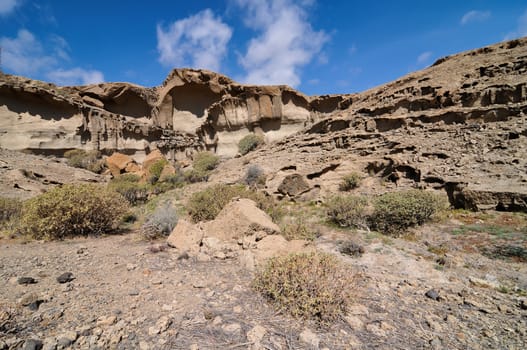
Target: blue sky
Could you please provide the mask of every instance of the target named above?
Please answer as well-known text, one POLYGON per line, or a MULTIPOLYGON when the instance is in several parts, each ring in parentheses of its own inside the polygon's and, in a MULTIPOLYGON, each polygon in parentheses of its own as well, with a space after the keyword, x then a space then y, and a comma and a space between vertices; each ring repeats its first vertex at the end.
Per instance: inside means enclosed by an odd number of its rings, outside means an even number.
POLYGON ((512 0, 374 1, 270 0, 183 1, 158 0, 144 1, 109 0, 71 1, 0 0, 0 44, 2 48, 2 70, 6 72, 66 85, 119 81, 126 81, 146 86, 158 86, 173 67, 207 68, 222 73, 238 81, 253 84, 288 84, 309 95, 358 92, 395 79, 410 72, 426 67, 443 56, 527 35, 527 1, 512 0))

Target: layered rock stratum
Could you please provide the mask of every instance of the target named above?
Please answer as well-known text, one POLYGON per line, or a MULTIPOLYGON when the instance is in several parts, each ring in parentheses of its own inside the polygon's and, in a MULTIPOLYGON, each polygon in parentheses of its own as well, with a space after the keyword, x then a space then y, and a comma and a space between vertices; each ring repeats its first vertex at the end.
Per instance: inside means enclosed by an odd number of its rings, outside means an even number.
POLYGON ((446 190, 453 205, 474 209, 527 210, 527 37, 443 58, 428 68, 405 76, 393 82, 357 94, 308 97, 286 86, 252 86, 239 84, 222 75, 202 70, 174 69, 159 87, 147 88, 127 83, 111 83, 73 87, 64 87, 5 74, 0 77, 0 147, 15 150, 28 150, 38 153, 60 155, 72 148, 97 149, 109 154, 116 150, 130 155, 140 162, 152 149, 158 149, 173 161, 188 158, 197 150, 211 150, 224 157, 236 156, 238 141, 249 133, 261 134, 268 145, 245 157, 228 161, 220 168, 221 178, 233 181, 243 176, 248 164, 261 166, 270 177, 266 185, 269 192, 279 194, 284 177, 302 180, 305 191, 294 195, 305 196, 335 192, 338 180, 348 171, 363 173, 369 191, 383 192, 393 187, 428 187, 446 190))

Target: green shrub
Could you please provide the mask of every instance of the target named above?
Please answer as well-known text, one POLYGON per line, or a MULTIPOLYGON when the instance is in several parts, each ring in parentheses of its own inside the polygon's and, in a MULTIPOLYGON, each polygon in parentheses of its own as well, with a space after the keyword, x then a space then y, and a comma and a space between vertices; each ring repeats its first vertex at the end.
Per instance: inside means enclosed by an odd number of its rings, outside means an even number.
POLYGON ((176 210, 169 202, 165 202, 155 208, 152 214, 149 215, 145 222, 141 227, 141 233, 145 238, 150 239, 154 239, 158 237, 171 235, 170 234, 176 225, 178 220, 176 210))
POLYGON ((346 227, 367 228, 367 210, 368 202, 366 198, 358 196, 349 196, 336 196, 330 199, 326 205, 326 212, 331 222, 335 223, 342 227, 346 227))
POLYGON ((261 144, 263 143, 263 138, 260 136, 253 134, 248 134, 239 141, 238 146, 238 147, 240 154, 244 155, 248 153, 253 150, 261 144))
POLYGON ((356 188, 360 185, 361 180, 361 176, 359 174, 355 173, 350 173, 343 177, 342 181, 339 186, 340 191, 349 191, 356 188))
POLYGON ((11 198, 0 197, 0 222, 7 221, 19 216, 22 208, 22 203, 20 200, 11 198))
POLYGON ((195 169, 191 169, 184 172, 184 177, 187 182, 192 183, 201 182, 205 182, 207 181, 209 176, 209 172, 207 171, 199 171, 195 169))
POLYGON ((150 174, 153 175, 157 176, 159 178, 164 168, 168 163, 169 162, 165 159, 161 159, 152 164, 151 167, 149 169, 150 174))
POLYGON ((261 193, 248 189, 242 185, 236 185, 232 186, 223 184, 218 184, 209 187, 202 191, 194 193, 189 200, 187 206, 188 213, 194 222, 213 220, 226 205, 235 197, 247 198, 256 202, 259 208, 268 213, 275 222, 283 214, 280 205, 274 201, 273 197, 268 197, 261 193))
POLYGON ((130 204, 135 205, 144 202, 148 199, 149 191, 148 185, 139 183, 140 177, 134 174, 123 174, 112 179, 108 184, 108 188, 113 191, 120 193, 130 204))
POLYGON ((304 253, 272 258, 261 271, 257 272, 252 286, 277 307, 279 311, 288 313, 295 317, 314 319, 323 323, 335 321, 344 315, 350 302, 353 286, 351 274, 342 266, 334 256, 321 253, 304 253))
POLYGON ((128 209, 127 201, 120 195, 102 186, 93 184, 70 184, 60 187, 56 187, 48 192, 31 199, 25 202, 22 210, 20 231, 37 239, 61 239, 69 236, 82 235, 101 234, 114 229, 128 209))
POLYGON ((198 153, 194 156, 193 163, 193 169, 198 172, 205 173, 215 169, 219 162, 219 157, 207 151, 202 152, 198 153))
POLYGON ((69 166, 86 169, 93 172, 99 173, 103 171, 105 162, 101 159, 101 155, 99 151, 93 150, 88 152, 84 150, 80 149, 73 149, 64 153, 64 157, 67 158, 67 163, 69 166))
POLYGON ((441 197, 429 191, 415 190, 410 190, 406 191, 394 192, 384 194, 375 199, 373 203, 374 209, 371 219, 373 227, 377 230, 390 235, 398 235, 402 233, 410 227, 420 225, 431 219, 432 216, 439 211, 446 208, 446 201, 441 197))

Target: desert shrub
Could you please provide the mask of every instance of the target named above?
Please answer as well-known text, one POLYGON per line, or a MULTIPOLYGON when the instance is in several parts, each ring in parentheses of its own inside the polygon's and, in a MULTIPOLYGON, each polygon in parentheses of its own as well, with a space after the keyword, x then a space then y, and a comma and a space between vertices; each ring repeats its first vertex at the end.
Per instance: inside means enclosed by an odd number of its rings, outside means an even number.
POLYGON ((168 236, 172 231, 176 225, 178 220, 176 209, 170 203, 166 202, 156 207, 153 212, 149 215, 144 223, 141 227, 141 233, 144 237, 148 239, 152 239, 163 236, 168 236))
POLYGON ((219 157, 210 152, 206 151, 198 153, 194 156, 193 163, 193 167, 195 171, 202 172, 207 172, 215 169, 219 162, 219 157))
POLYGON ((165 159, 161 159, 152 164, 151 167, 149 169, 150 174, 153 175, 157 176, 159 178, 164 168, 168 163, 169 162, 165 159))
POLYGON ((398 235, 402 233, 410 227, 420 225, 431 219, 433 215, 446 207, 446 201, 441 197, 429 191, 415 190, 409 190, 407 191, 393 192, 384 194, 375 199, 373 203, 374 209, 371 219, 372 226, 377 230, 390 235, 398 235))
POLYGON ((346 240, 346 241, 340 243, 338 247, 340 253, 354 257, 361 257, 364 252, 365 251, 363 246, 350 240, 346 240))
POLYGON ((101 153, 95 150, 90 151, 86 151, 81 149, 73 149, 64 153, 64 157, 67 158, 67 163, 69 166, 86 169, 93 172, 98 173, 102 172, 104 168, 104 160, 101 159, 101 153))
POLYGON ((179 171, 177 173, 165 176, 162 180, 164 184, 165 183, 170 184, 173 188, 177 188, 182 187, 185 185, 186 179, 184 174, 179 171))
POLYGON ((262 168, 260 166, 256 165, 250 165, 247 169, 244 179, 244 183, 250 186, 254 186, 258 185, 265 184, 265 175, 262 168))
POLYGON ((321 253, 303 253, 277 257, 270 259, 263 269, 257 273, 253 282, 253 287, 277 307, 282 312, 290 313, 293 317, 314 319, 323 323, 334 321, 344 315, 349 304, 353 286, 351 274, 342 266, 334 256, 321 253))
POLYGON ((326 213, 330 221, 342 227, 346 227, 367 228, 367 210, 368 202, 365 197, 353 196, 347 195, 349 196, 336 196, 330 199, 326 205, 326 213))
POLYGON ((359 174, 355 173, 351 173, 344 176, 341 183, 340 182, 339 189, 342 191, 349 191, 356 188, 360 185, 361 180, 361 176, 359 174))
POLYGON ((123 196, 130 204, 135 205, 142 202, 147 201, 149 193, 149 189, 147 185, 140 183, 140 177, 134 174, 124 174, 114 178, 109 182, 108 187, 111 190, 117 192, 123 196))
POLYGON ((244 155, 255 149, 257 146, 263 143, 263 138, 260 136, 253 134, 248 134, 239 141, 238 146, 238 147, 240 154, 244 155))
POLYGON ((37 239, 61 239, 69 236, 99 234, 112 230, 129 208, 125 199, 119 194, 100 185, 90 184, 69 184, 61 187, 57 187, 24 203, 21 216, 21 224, 20 231, 37 239))
POLYGON ((307 220, 303 217, 292 217, 291 219, 281 225, 281 233, 287 240, 291 240, 300 239, 314 241, 320 234, 314 230, 307 220))
POLYGON ((184 172, 184 177, 187 182, 192 183, 201 182, 205 182, 207 181, 209 176, 209 172, 207 171, 199 171, 195 169, 191 169, 184 172))
POLYGON ((247 198, 256 202, 259 208, 268 213, 275 222, 282 215, 282 211, 280 205, 274 201, 273 197, 268 197, 261 193, 248 189, 242 185, 236 185, 232 186, 223 184, 218 184, 209 187, 202 191, 194 193, 189 200, 187 206, 187 211, 194 222, 213 220, 226 205, 235 197, 247 198))
POLYGON ((3 222, 19 216, 22 208, 22 203, 20 200, 12 198, 0 197, 0 222, 3 222))

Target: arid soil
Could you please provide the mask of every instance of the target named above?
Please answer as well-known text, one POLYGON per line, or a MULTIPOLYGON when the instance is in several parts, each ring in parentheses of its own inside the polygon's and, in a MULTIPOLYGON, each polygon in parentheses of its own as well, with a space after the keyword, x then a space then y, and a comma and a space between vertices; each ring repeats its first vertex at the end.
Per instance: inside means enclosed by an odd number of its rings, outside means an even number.
POLYGON ((489 254, 494 248, 506 245, 514 246, 525 254, 527 235, 525 215, 501 213, 476 214, 465 212, 456 212, 440 222, 422 227, 407 237, 391 238, 374 233, 346 231, 321 225, 322 236, 315 241, 318 249, 338 254, 344 263, 352 266, 356 282, 351 287, 356 295, 352 306, 344 319, 329 326, 321 327, 310 321, 295 320, 278 313, 251 288, 252 273, 242 268, 237 259, 190 259, 162 242, 144 242, 133 232, 121 235, 73 239, 57 242, 24 242, 7 239, 0 240, 0 349, 38 349, 41 343, 44 349, 76 348, 81 349, 333 349, 524 349, 527 342, 527 268, 525 255, 489 254), (339 240, 349 240, 363 245, 366 251, 359 258, 340 254, 337 248, 339 240), (74 279, 60 284, 56 278, 69 271, 74 279), (22 277, 32 277, 36 283, 20 284, 22 277))

